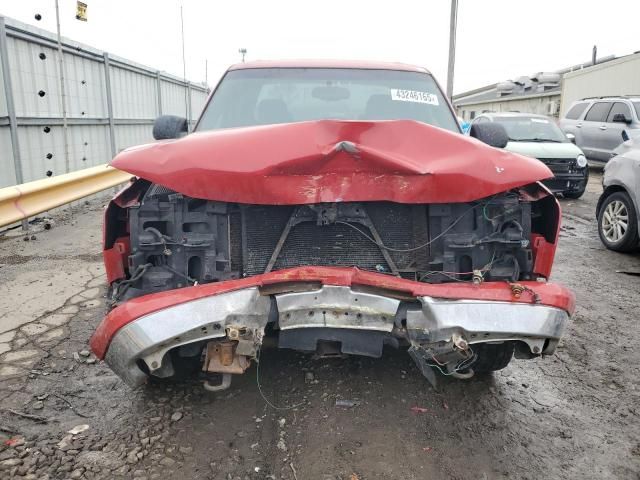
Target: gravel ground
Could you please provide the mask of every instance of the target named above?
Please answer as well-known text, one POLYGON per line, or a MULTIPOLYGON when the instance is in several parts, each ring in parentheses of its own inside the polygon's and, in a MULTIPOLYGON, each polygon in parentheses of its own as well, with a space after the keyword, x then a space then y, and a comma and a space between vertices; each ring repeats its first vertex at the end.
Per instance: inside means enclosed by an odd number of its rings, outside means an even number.
POLYGON ((263 351, 259 382, 266 397, 283 410, 269 408, 258 392, 256 368, 235 379, 230 390, 216 394, 205 392, 197 381, 177 384, 153 384, 133 392, 88 352, 88 339, 103 314, 104 277, 99 254, 101 211, 96 201, 57 218, 53 229, 44 231, 36 225, 27 242, 17 230, 0 237, 0 478, 267 479, 315 480, 552 478, 557 479, 640 479, 640 387, 634 367, 640 365, 638 319, 640 278, 616 271, 640 271, 640 254, 620 255, 604 249, 597 236, 593 213, 600 190, 601 175, 594 171, 587 194, 579 201, 563 201, 564 223, 553 279, 572 288, 577 296, 578 309, 555 356, 528 361, 513 361, 509 367, 493 376, 462 381, 444 379, 438 392, 432 389, 405 353, 388 350, 382 359, 357 358, 321 360, 283 350, 263 351), (354 401, 351 407, 336 406, 336 400, 354 401))

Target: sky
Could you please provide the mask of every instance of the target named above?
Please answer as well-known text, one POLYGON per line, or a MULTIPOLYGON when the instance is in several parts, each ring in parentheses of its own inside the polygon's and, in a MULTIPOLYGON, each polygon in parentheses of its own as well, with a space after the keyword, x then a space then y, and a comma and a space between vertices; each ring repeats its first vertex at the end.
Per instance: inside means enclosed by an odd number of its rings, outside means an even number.
MULTIPOLYGON (((324 0, 320 1, 264 0, 83 0, 87 4, 88 23, 75 20, 76 0, 59 0, 62 35, 74 40, 142 64, 183 77, 180 9, 182 4, 184 19, 187 80, 214 85, 229 65, 240 61, 239 48, 247 48, 247 60, 266 59, 324 58, 396 61, 420 65, 430 69, 444 88, 447 74, 450 0, 395 0, 391 2, 372 0, 324 0)), ((640 0, 459 0, 454 94, 520 76, 559 69, 591 60, 592 46, 598 46, 598 57, 628 54, 640 50, 640 38, 637 34, 640 9, 640 0)), ((55 32, 55 0, 0 0, 0 14, 55 32), (43 17, 39 22, 33 17, 38 13, 43 17)))

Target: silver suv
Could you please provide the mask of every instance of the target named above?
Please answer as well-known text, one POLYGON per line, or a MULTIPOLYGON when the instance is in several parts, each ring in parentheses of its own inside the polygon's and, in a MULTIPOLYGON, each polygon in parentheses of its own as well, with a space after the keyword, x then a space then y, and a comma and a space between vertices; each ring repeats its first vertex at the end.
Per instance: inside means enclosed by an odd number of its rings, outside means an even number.
POLYGON ((624 142, 615 150, 616 156, 604 167, 603 186, 604 190, 597 204, 596 213, 600 237, 605 246, 609 249, 622 252, 634 251, 640 244, 639 230, 640 226, 639 210, 640 204, 640 177, 638 173, 640 169, 640 143, 639 139, 624 142))
POLYGON ((566 134, 572 134, 575 138, 574 142, 580 147, 589 160, 600 162, 607 162, 613 155, 613 150, 626 140, 640 135, 640 96, 622 96, 620 97, 607 97, 587 98, 573 103, 560 122, 560 126, 566 134))

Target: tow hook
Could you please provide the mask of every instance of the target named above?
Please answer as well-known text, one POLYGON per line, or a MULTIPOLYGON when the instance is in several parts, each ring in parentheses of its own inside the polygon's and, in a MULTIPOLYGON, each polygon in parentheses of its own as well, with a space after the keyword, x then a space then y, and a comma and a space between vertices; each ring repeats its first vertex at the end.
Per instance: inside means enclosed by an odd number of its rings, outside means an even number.
POLYGON ((222 376, 222 382, 218 385, 212 385, 209 380, 205 380, 203 385, 204 389, 211 392, 215 392, 225 390, 229 388, 231 384, 231 374, 225 372, 222 376))
POLYGON ((222 373, 222 382, 218 385, 212 385, 209 380, 204 380, 204 388, 208 391, 220 391, 229 388, 232 374, 242 374, 250 365, 250 359, 245 355, 239 355, 235 353, 238 345, 238 341, 228 340, 212 341, 207 344, 205 360, 203 367, 203 371, 211 373, 222 373))

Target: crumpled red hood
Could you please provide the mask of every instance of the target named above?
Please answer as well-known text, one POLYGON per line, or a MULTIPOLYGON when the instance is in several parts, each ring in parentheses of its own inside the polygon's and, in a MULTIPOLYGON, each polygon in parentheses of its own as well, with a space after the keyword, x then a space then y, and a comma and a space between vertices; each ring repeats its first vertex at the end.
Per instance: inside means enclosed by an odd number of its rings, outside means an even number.
POLYGON ((113 160, 112 166, 192 197, 220 201, 256 204, 305 204, 342 201, 392 201, 402 203, 442 203, 471 201, 551 177, 552 173, 542 162, 488 146, 474 139, 422 123, 408 120, 367 122, 322 120, 307 122, 228 129, 195 133, 178 140, 165 141, 124 150, 113 160))

